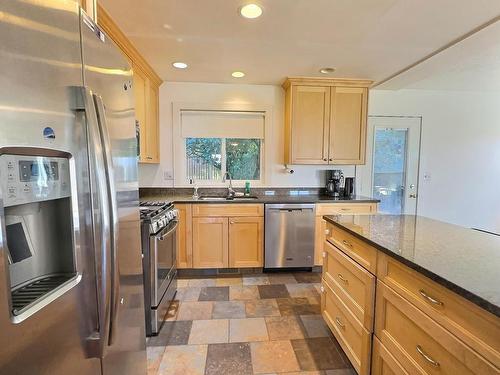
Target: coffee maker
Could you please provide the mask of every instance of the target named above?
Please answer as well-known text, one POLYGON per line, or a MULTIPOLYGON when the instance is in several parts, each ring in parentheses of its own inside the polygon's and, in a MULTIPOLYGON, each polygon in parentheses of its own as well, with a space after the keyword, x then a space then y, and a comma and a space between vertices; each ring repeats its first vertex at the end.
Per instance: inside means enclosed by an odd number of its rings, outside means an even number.
POLYGON ((343 188, 344 182, 344 176, 342 170, 328 170, 327 172, 326 195, 336 198, 340 197, 342 193, 341 192, 343 188))

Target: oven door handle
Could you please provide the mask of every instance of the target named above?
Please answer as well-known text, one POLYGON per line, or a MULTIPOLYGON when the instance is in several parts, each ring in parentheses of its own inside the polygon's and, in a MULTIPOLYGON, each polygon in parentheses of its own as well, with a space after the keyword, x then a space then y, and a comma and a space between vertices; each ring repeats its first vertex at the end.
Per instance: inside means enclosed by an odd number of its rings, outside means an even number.
POLYGON ((173 232, 177 229, 179 223, 176 219, 174 227, 169 230, 160 237, 156 237, 157 240, 162 241, 167 237, 173 232))

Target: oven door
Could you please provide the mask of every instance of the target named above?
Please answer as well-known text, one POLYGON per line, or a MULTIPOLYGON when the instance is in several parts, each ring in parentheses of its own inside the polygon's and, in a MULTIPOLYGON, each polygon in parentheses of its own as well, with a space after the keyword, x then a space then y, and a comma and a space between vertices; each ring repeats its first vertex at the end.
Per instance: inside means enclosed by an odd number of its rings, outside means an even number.
POLYGON ((176 269, 176 241, 178 221, 172 221, 169 225, 156 234, 150 236, 150 253, 151 260, 150 264, 151 280, 151 302, 153 308, 157 307, 160 303, 163 296, 171 281, 175 277, 176 269))

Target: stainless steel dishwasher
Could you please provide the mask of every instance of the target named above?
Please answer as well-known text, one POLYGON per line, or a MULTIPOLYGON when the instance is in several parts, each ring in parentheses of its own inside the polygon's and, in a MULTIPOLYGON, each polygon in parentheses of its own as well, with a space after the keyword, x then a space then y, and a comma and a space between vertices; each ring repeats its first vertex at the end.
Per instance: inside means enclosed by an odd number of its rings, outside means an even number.
POLYGON ((311 267, 314 265, 315 204, 265 204, 265 268, 311 267))

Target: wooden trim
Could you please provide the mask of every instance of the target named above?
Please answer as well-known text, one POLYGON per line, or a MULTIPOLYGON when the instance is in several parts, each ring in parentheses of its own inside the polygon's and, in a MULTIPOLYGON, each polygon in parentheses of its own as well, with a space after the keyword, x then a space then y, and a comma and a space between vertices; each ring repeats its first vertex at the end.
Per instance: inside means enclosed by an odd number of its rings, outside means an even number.
POLYGON ((147 75, 153 84, 159 87, 163 82, 159 75, 154 70, 144 58, 132 43, 121 30, 116 23, 101 5, 100 3, 97 3, 97 10, 98 18, 97 22, 99 26, 118 46, 133 64, 139 66, 143 72, 147 75))
POLYGON ((211 203, 209 204, 194 204, 193 206, 192 213, 193 217, 245 217, 243 216, 252 217, 260 217, 264 215, 264 209, 263 204, 241 203, 211 203))
POLYGON ((79 2, 82 8, 89 17, 95 22, 97 18, 97 0, 80 0, 79 2))
POLYGON ((281 86, 285 89, 288 89, 292 84, 295 85, 328 86, 360 87, 368 88, 372 85, 374 81, 366 79, 337 78, 306 77, 288 77, 281 86))

